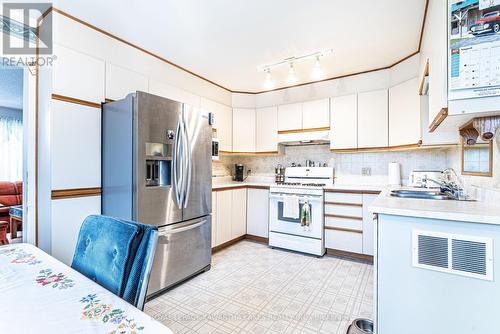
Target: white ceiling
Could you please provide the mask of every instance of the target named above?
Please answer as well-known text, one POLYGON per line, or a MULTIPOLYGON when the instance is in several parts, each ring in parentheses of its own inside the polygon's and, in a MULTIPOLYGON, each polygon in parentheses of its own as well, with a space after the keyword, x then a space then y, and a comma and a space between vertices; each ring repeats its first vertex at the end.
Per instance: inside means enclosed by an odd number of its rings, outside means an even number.
MULTIPOLYGON (((256 71, 257 66, 276 62, 291 57, 333 48, 335 52, 322 60, 326 78, 387 66, 416 51, 418 46, 425 5, 425 0, 379 0, 375 1, 317 0, 257 0, 247 1, 213 0, 209 1, 197 0, 127 0, 88 0, 84 1, 60 0, 55 6, 81 19, 157 54, 208 79, 234 91, 262 91, 265 75, 256 71)), ((312 81, 310 74, 314 61, 296 65, 299 83, 312 81)), ((276 87, 285 86, 287 67, 272 72, 276 87)))

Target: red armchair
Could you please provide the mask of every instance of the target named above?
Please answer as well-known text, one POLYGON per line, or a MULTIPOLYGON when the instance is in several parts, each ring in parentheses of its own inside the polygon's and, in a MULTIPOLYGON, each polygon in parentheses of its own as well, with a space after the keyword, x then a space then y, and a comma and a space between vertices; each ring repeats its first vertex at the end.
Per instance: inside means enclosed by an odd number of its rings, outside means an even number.
MULTIPOLYGON (((10 216, 9 212, 11 207, 22 204, 22 181, 12 182, 0 181, 0 233, 2 235, 2 230, 6 231, 10 229, 9 225, 10 221, 10 216)), ((22 223, 19 224, 22 226, 22 223)))

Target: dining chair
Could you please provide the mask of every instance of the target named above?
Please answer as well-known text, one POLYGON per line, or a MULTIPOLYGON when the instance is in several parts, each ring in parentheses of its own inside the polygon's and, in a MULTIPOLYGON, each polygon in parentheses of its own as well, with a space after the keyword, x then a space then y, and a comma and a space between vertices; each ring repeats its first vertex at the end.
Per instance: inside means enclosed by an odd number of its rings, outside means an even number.
POLYGON ((73 268, 115 294, 124 299, 138 308, 143 308, 158 237, 156 226, 143 225, 139 223, 101 215, 90 215, 84 221, 81 227, 72 264, 73 268))

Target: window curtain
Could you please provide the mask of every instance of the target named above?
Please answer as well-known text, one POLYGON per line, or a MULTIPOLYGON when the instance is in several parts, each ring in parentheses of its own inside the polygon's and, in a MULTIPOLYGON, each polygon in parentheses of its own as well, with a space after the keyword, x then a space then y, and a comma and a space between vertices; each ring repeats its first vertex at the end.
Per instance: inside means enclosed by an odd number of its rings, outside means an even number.
POLYGON ((0 116, 0 181, 22 181, 23 145, 22 146, 23 131, 22 120, 10 117, 0 116))

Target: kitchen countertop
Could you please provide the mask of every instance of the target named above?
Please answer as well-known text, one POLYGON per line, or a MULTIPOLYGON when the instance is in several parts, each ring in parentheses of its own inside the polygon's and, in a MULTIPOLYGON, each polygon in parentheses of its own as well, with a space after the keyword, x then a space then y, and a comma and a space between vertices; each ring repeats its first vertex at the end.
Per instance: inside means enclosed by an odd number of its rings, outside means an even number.
MULTIPOLYGON (((212 185, 212 190, 218 190, 230 188, 245 187, 257 187, 268 188, 275 185, 273 178, 264 178, 250 177, 246 180, 242 182, 237 182, 233 181, 228 177, 217 177, 213 178, 212 185)), ((334 191, 357 192, 377 193, 380 192, 386 188, 386 186, 380 185, 365 185, 343 184, 335 184, 329 187, 325 187, 325 191, 334 191)))
POLYGON ((497 202, 491 201, 466 201, 444 200, 420 199, 390 197, 389 190, 385 190, 374 200, 369 208, 370 211, 374 213, 403 216, 458 221, 471 222, 487 224, 496 224, 500 225, 500 207, 497 202))

